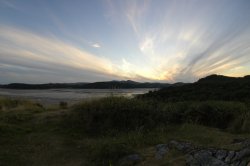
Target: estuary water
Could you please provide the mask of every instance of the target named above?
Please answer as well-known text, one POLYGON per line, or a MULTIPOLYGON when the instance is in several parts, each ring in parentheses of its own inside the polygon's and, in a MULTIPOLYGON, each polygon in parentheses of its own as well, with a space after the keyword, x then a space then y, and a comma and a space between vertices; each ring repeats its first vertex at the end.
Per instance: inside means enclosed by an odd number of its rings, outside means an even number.
POLYGON ((25 90, 5 89, 0 89, 0 96, 15 98, 27 99, 35 101, 44 104, 55 104, 61 101, 69 102, 70 103, 74 103, 83 100, 112 96, 117 96, 134 97, 135 95, 142 94, 146 93, 153 90, 158 90, 156 89, 59 89, 37 90, 25 90))

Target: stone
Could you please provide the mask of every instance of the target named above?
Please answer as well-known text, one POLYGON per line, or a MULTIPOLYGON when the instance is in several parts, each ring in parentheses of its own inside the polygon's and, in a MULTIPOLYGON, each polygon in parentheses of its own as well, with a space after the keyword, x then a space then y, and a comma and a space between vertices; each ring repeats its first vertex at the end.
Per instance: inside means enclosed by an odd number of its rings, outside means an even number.
POLYGON ((189 160, 187 161, 190 166, 198 166, 196 165, 203 166, 227 166, 227 164, 220 160, 214 157, 213 157, 211 152, 206 150, 202 150, 194 154, 193 158, 189 158, 189 160))
POLYGON ((186 162, 188 166, 200 166, 199 160, 198 162, 192 155, 187 155, 186 162))
POLYGON ((215 156, 218 150, 213 148, 208 148, 207 150, 211 152, 213 156, 215 156))
POLYGON ((169 150, 168 145, 166 144, 158 144, 160 145, 156 145, 156 153, 155 158, 159 160, 163 158, 169 150))
POLYGON ((243 149, 238 152, 236 152, 236 154, 233 160, 234 161, 241 160, 246 157, 250 156, 250 149, 248 148, 244 148, 246 149, 243 149))
POLYGON ((225 159, 226 164, 227 163, 231 163, 232 160, 235 155, 235 152, 233 151, 229 151, 227 157, 225 159))
MULTIPOLYGON (((249 160, 245 160, 250 156, 250 148, 246 147, 245 147, 239 151, 227 151, 227 150, 211 148, 203 149, 194 146, 190 143, 183 142, 179 142, 174 140, 167 144, 160 144, 156 146, 156 159, 161 159, 168 153, 169 149, 174 148, 186 154, 186 161, 187 165, 192 166, 245 166, 250 166, 249 160)), ((235 140, 235 142, 241 142, 241 143, 245 142, 248 147, 249 143, 249 142, 245 140, 242 142, 242 140, 235 140)))
POLYGON ((216 154, 215 155, 216 158, 220 160, 224 160, 225 159, 227 155, 227 151, 225 150, 218 150, 216 154))
POLYGON ((195 148, 191 145, 193 144, 182 142, 174 141, 170 141, 170 145, 173 147, 174 147, 178 150, 182 152, 186 153, 193 150, 195 148))
POLYGON ((142 157, 140 155, 136 154, 131 154, 133 155, 129 155, 121 159, 119 163, 121 163, 118 165, 125 166, 133 166, 141 162, 142 161, 142 157))

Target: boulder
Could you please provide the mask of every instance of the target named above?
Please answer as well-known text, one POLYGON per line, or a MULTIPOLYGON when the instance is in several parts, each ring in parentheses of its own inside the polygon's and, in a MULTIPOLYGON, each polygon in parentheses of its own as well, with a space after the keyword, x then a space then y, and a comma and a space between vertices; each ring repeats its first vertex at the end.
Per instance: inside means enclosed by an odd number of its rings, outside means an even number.
POLYGON ((183 142, 179 142, 174 140, 173 141, 169 141, 171 142, 169 143, 171 147, 173 147, 180 151, 184 153, 190 152, 190 151, 194 150, 194 146, 190 143, 183 142))
POLYGON ((169 150, 169 148, 167 144, 158 144, 160 145, 156 145, 156 153, 155 158, 159 160, 163 158, 169 150))
POLYGON ((233 161, 239 161, 237 160, 242 161, 245 157, 249 157, 250 155, 250 149, 249 148, 245 148, 243 149, 238 152, 236 152, 236 154, 234 158, 233 157, 233 161))
POLYGON ((226 156, 225 161, 226 163, 230 163, 235 155, 235 152, 233 151, 229 151, 227 157, 226 156))
POLYGON ((225 150, 218 150, 216 154, 215 155, 216 158, 220 160, 224 160, 225 159, 227 155, 227 151, 225 150))
POLYGON ((200 150, 202 151, 196 152, 193 156, 191 160, 190 161, 190 157, 188 161, 190 163, 187 163, 191 166, 198 166, 196 165, 203 166, 227 166, 229 165, 220 160, 214 157, 213 157, 211 152, 206 150, 200 150))

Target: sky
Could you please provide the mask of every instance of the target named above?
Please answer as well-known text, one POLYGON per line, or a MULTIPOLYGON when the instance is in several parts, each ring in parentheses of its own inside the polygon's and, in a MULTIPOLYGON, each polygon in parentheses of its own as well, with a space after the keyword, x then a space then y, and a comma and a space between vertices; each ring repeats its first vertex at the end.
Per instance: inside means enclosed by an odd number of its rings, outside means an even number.
POLYGON ((218 74, 238 77, 250 74, 250 0, 245 0, 0 0, 0 84, 17 82, 28 83, 71 82, 90 82, 114 80, 128 80, 156 82, 193 82, 202 77, 212 74, 218 74))

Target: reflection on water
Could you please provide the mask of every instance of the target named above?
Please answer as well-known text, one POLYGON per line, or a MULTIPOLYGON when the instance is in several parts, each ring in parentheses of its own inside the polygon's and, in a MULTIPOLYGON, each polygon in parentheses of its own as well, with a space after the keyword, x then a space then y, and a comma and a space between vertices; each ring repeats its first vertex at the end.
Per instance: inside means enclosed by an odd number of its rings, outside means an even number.
POLYGON ((121 96, 132 97, 138 94, 142 94, 146 93, 151 90, 157 90, 155 89, 59 89, 39 90, 22 90, 4 89, 0 89, 0 96, 7 96, 15 98, 23 98, 30 99, 43 103, 56 103, 60 101, 75 102, 88 99, 105 97, 110 96, 121 96))

